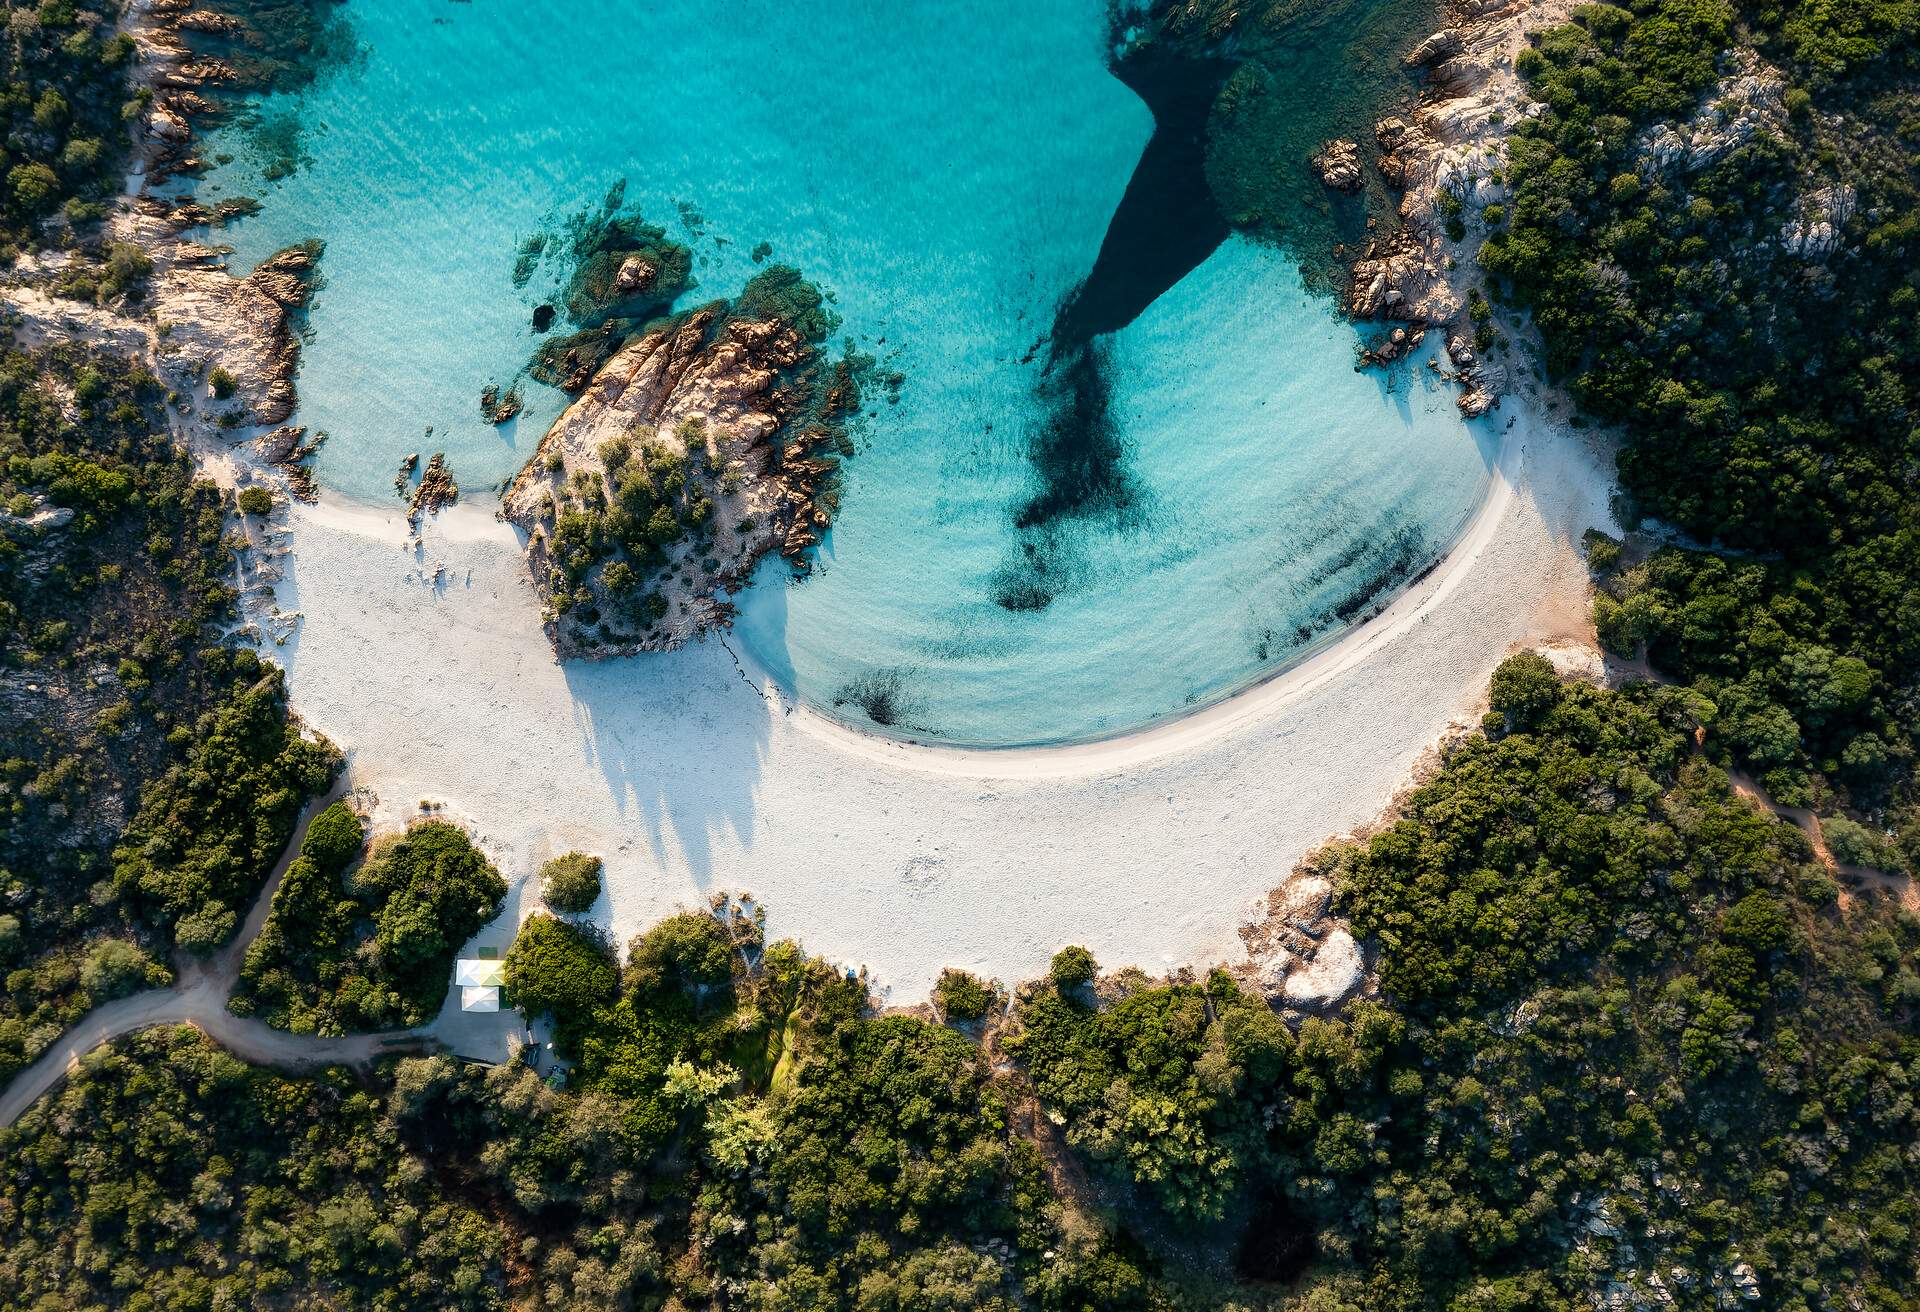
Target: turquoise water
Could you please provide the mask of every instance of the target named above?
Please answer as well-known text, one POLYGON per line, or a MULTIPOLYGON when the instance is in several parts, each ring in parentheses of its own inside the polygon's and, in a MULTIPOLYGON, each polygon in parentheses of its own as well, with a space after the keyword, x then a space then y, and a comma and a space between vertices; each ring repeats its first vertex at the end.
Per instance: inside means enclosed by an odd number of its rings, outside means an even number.
MULTIPOLYGON (((264 213, 225 233, 242 265, 292 241, 318 235, 329 243, 303 361, 300 421, 330 434, 316 471, 324 484, 355 498, 387 500, 400 456, 441 449, 469 493, 511 477, 565 398, 530 384, 525 416, 497 430, 478 418, 480 387, 512 379, 534 344, 529 314, 553 289, 509 280, 520 241, 626 181, 628 202, 696 250, 696 300, 737 291, 761 241, 834 295, 846 335, 907 377, 896 405, 880 402, 864 425, 841 513, 812 577, 792 585, 772 566, 741 600, 737 639, 800 698, 855 723, 878 705, 894 732, 983 745, 1058 741, 1123 731, 1218 697, 1297 657, 1443 551, 1467 520, 1488 479, 1492 435, 1457 418, 1448 392, 1420 361, 1381 375, 1352 370, 1355 335, 1280 251, 1234 237, 1100 349, 1131 502, 1128 512, 1071 518, 1037 534, 1013 523, 1035 487, 1028 446, 1047 416, 1039 398, 1045 336, 1064 297, 1089 271, 1154 120, 1109 70, 1104 3, 795 6, 754 0, 588 0, 552 7, 493 0, 357 0, 345 8, 363 55, 267 113, 300 116, 302 168, 269 185, 244 125, 225 129, 212 148, 230 155, 202 191, 260 196, 264 213), (1049 603, 1020 611, 999 603, 1041 567, 1049 603)), ((645 694, 645 658, 630 663, 637 696, 645 694)))

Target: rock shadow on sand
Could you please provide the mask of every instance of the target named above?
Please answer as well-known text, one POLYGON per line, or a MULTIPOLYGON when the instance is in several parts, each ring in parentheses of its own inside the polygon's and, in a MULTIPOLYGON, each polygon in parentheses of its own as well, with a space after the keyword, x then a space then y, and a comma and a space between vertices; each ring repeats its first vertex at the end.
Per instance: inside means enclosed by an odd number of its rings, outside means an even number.
MULTIPOLYGON (((756 800, 770 750, 774 717, 785 711, 738 662, 729 644, 727 661, 714 661, 692 648, 600 661, 566 661, 562 668, 583 753, 596 764, 619 816, 642 826, 656 863, 670 867, 675 849, 696 886, 703 894, 727 885, 726 873, 715 870, 714 849, 719 840, 750 849, 760 832, 756 800)), ((705 642, 725 645, 716 635, 705 642)))

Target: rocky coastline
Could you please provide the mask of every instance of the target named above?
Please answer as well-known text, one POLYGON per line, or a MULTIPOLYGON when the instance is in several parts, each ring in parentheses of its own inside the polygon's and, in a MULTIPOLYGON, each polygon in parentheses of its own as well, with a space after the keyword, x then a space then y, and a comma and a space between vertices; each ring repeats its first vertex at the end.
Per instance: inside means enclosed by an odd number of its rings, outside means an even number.
POLYGON ((501 516, 525 532, 528 561, 550 639, 561 658, 611 656, 670 649, 730 622, 735 610, 725 595, 745 586, 763 557, 777 553, 803 573, 839 502, 839 461, 853 450, 845 425, 860 406, 857 359, 827 360, 821 349, 827 323, 818 316, 819 296, 791 270, 776 266, 754 278, 737 300, 715 302, 648 327, 623 343, 578 386, 579 399, 560 415, 504 495, 501 516))
MULTIPOLYGON (((130 124, 129 187, 95 239, 76 250, 52 250, 18 261, 4 292, 6 328, 24 345, 71 342, 102 346, 144 362, 165 389, 168 423, 209 479, 231 489, 262 488, 302 502, 318 498, 309 463, 327 436, 287 422, 294 413, 302 333, 300 317, 318 284, 321 243, 305 242, 273 254, 243 277, 227 270, 228 250, 189 239, 186 233, 252 214, 259 206, 246 198, 227 199, 210 209, 166 186, 173 178, 201 170, 195 133, 220 113, 215 89, 251 86, 244 74, 219 58, 194 53, 181 34, 189 31, 233 38, 244 30, 242 21, 177 0, 130 0, 119 24, 137 50, 131 88, 142 114, 130 124), (96 251, 134 245, 147 258, 134 293, 97 304, 68 299, 59 293, 64 278, 96 251)), ((258 514, 236 516, 231 535, 240 612, 230 642, 287 641, 301 617, 279 609, 275 589, 288 548, 286 526, 258 514)))
POLYGON ((281 428, 294 414, 301 339, 299 318, 317 285, 323 243, 310 240, 275 253, 242 278, 226 269, 228 250, 188 239, 187 232, 251 213, 258 204, 237 198, 210 210, 186 196, 164 194, 164 183, 204 167, 197 151, 197 130, 219 113, 214 90, 240 83, 243 74, 221 59, 195 53, 181 35, 186 31, 231 36, 242 30, 239 18, 197 8, 188 0, 132 0, 122 23, 138 50, 137 82, 148 94, 147 113, 136 129, 136 191, 108 223, 109 237, 139 245, 153 262, 146 301, 154 327, 152 358, 179 425, 199 449, 228 450, 246 429, 275 429, 254 442, 262 473, 282 481, 288 493, 311 501, 314 487, 303 463, 324 439, 281 428))
POLYGON ((1426 69, 1426 87, 1411 109, 1381 118, 1374 127, 1382 179, 1400 193, 1398 224, 1388 233, 1371 239, 1353 264, 1344 310, 1356 321, 1392 324, 1391 331, 1361 352, 1362 365, 1390 362, 1416 349, 1433 330, 1444 334, 1449 373, 1461 389, 1457 404, 1465 417, 1479 417, 1495 407, 1507 384, 1506 368, 1484 358, 1484 347, 1475 343, 1477 324, 1492 312, 1477 296, 1479 246, 1487 234, 1486 208, 1506 202, 1506 139, 1511 126, 1537 112, 1515 65, 1530 33, 1566 20, 1576 6, 1573 0, 1445 0, 1445 26, 1418 43, 1404 58, 1408 68, 1426 69))

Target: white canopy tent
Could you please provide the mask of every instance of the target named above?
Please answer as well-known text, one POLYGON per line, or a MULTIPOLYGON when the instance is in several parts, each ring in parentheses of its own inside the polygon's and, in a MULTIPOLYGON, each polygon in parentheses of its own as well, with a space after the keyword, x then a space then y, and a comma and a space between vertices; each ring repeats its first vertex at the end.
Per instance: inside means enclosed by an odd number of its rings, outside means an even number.
POLYGON ((455 983, 464 987, 498 987, 504 984, 504 962, 498 959, 464 958, 456 961, 455 983))

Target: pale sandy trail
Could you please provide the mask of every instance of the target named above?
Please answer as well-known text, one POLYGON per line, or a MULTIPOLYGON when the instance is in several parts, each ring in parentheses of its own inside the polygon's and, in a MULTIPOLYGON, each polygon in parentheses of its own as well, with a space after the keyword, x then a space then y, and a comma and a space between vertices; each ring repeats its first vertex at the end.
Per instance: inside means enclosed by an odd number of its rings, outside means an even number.
POLYGON ((605 857, 607 893, 593 913, 619 940, 718 891, 750 892, 768 907, 771 930, 843 964, 869 966, 885 1002, 912 1004, 949 964, 1010 981, 1037 976, 1062 943, 1084 942, 1109 969, 1133 963, 1150 971, 1241 958, 1238 922, 1319 841, 1373 820, 1448 724, 1478 715, 1491 669, 1518 644, 1578 634, 1589 602, 1580 538, 1588 526, 1610 527, 1611 452, 1565 429, 1527 397, 1509 397, 1494 415, 1504 448, 1486 500, 1454 552, 1387 611, 1301 665, 1224 703, 1136 735, 1051 749, 959 752, 884 741, 828 722, 792 702, 717 640, 674 653, 597 663, 556 663, 542 631, 517 540, 483 502, 464 504, 428 525, 422 551, 403 552, 401 512, 333 503, 296 510, 280 606, 306 616, 296 638, 281 649, 296 709, 350 751, 352 782, 379 794, 379 819, 402 824, 429 798, 466 820, 515 888, 483 942, 504 944, 538 897, 528 876, 548 856, 577 847, 605 857))
POLYGON ((305 807, 290 840, 232 943, 205 960, 181 957, 176 960, 176 983, 170 988, 145 991, 98 1006, 67 1031, 35 1062, 18 1073, 0 1095, 0 1127, 11 1126, 29 1107, 63 1081, 84 1055, 115 1039, 156 1025, 189 1024, 248 1063, 304 1072, 332 1065, 359 1065, 396 1051, 424 1046, 425 1039, 412 1031, 327 1038, 289 1034, 255 1019, 236 1017, 225 1007, 248 947, 265 923, 274 894, 301 845, 311 819, 344 792, 344 780, 305 807))

